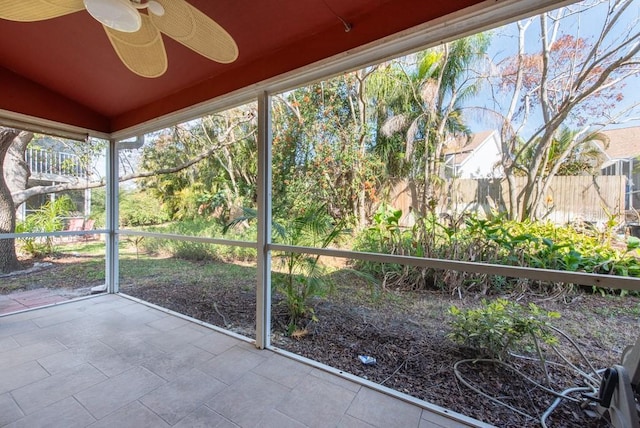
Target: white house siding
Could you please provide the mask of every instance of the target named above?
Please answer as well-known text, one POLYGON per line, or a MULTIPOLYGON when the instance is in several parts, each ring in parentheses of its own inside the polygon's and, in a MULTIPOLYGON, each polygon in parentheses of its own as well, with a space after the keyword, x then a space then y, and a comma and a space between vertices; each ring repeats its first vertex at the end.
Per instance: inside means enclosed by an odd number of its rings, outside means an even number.
POLYGON ((500 165, 501 147, 497 131, 494 131, 471 153, 456 167, 456 174, 458 178, 470 179, 491 178, 501 178, 505 176, 500 165))

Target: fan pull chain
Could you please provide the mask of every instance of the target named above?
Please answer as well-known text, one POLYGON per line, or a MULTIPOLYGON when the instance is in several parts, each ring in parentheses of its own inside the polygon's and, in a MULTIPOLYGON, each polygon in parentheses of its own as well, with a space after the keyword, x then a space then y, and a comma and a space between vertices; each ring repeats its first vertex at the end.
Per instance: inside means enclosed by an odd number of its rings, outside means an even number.
POLYGON ((331 12, 336 17, 341 21, 345 29, 345 32, 350 32, 353 27, 352 24, 349 23, 334 11, 332 7, 325 1, 327 0, 322 0, 322 1, 325 5, 331 12))

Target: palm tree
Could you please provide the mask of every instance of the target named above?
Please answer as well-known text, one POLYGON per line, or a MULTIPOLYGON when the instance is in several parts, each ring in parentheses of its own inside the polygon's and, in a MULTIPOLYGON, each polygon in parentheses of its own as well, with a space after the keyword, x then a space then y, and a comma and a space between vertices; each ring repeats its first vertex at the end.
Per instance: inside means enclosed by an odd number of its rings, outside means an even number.
POLYGON ((443 184, 444 147, 454 139, 469 138, 471 132, 464 122, 463 109, 470 98, 476 95, 480 88, 480 81, 472 71, 486 56, 489 40, 487 32, 468 37, 450 42, 417 54, 415 64, 409 64, 405 61, 398 61, 386 68, 381 68, 388 80, 396 85, 380 84, 376 86, 378 94, 372 98, 377 104, 378 116, 383 118, 379 131, 375 150, 382 154, 388 154, 400 149, 402 156, 390 158, 396 163, 387 165, 424 186, 422 209, 435 209, 436 192, 443 184))

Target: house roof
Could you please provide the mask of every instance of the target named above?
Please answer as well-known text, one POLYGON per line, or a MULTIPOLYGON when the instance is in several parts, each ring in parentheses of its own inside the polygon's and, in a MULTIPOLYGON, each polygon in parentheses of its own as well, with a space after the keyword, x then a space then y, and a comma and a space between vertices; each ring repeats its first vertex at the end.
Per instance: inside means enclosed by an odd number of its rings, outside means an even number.
MULTIPOLYGON (((163 36, 169 69, 159 78, 143 78, 131 72, 120 61, 100 24, 84 10, 55 18, 34 22, 15 22, 0 18, 0 118, 23 117, 67 125, 110 135, 224 96, 331 58, 346 57, 371 44, 396 42, 408 34, 440 28, 460 36, 472 26, 477 30, 489 27, 488 22, 499 23, 559 5, 558 0, 512 0, 501 2, 490 0, 439 0, 427 2, 419 0, 263 0, 250 2, 245 0, 187 0, 190 4, 221 25, 236 41, 240 55, 234 63, 222 64, 208 60, 170 38, 163 36)), ((412 50, 419 48, 413 44, 397 45, 395 53, 380 49, 377 60, 400 53, 399 49, 412 50)), ((446 39, 420 36, 418 42, 434 44, 446 39)))
MULTIPOLYGON (((640 156, 640 127, 627 127, 602 131, 609 139, 608 147, 603 149, 609 160, 626 159, 634 158, 640 156)), ((598 142, 597 144, 602 148, 602 144, 598 142)))
POLYGON ((447 145, 444 151, 446 155, 455 155, 455 161, 457 165, 464 163, 467 158, 496 132, 495 130, 487 130, 472 134, 470 139, 460 138, 455 139, 452 143, 447 145))

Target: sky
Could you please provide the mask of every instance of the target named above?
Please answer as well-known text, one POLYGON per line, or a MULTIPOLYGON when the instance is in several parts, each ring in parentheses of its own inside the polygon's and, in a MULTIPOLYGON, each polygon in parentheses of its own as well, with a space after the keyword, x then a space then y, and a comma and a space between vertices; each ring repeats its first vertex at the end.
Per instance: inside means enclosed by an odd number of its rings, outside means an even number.
MULTIPOLYGON (((565 33, 593 40, 599 35, 607 13, 608 3, 601 3, 596 7, 586 12, 571 15, 563 20, 560 29, 560 33, 565 33)), ((489 56, 495 64, 502 60, 513 55, 517 52, 518 34, 516 23, 493 30, 492 44, 489 49, 489 56)), ((624 98, 618 105, 623 108, 640 102, 640 75, 627 80, 623 92, 624 98)), ((635 21, 640 20, 640 0, 634 0, 625 12, 621 25, 616 26, 617 30, 611 33, 613 37, 618 37, 624 29, 629 27, 635 21)), ((532 53, 540 50, 539 32, 540 28, 538 19, 534 19, 528 30, 525 47, 527 51, 532 53)), ((469 114, 467 119, 473 132, 478 132, 496 127, 474 114, 469 114)), ((490 89, 486 86, 476 99, 469 104, 494 108, 493 97, 490 89)), ((537 114, 529 122, 523 133, 531 133, 541 125, 542 120, 541 115, 537 114)), ((640 126, 640 120, 635 120, 608 126, 607 128, 621 127, 640 126)), ((500 104, 500 109, 505 111, 508 104, 508 95, 500 104)), ((573 5, 572 10, 576 9, 579 5, 573 5)), ((640 118, 640 110, 635 116, 640 118)))

